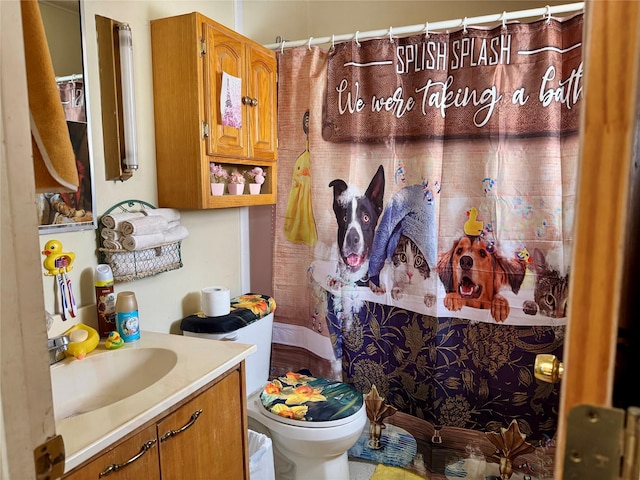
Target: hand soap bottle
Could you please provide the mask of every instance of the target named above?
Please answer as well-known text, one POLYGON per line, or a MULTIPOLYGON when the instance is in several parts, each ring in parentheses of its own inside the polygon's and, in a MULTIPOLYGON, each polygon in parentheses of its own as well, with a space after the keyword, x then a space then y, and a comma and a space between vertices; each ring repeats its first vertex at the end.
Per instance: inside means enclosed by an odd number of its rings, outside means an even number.
POLYGON ((134 292, 128 291, 118 293, 116 303, 116 316, 117 330, 124 342, 130 342, 138 340, 140 336, 138 306, 134 292))

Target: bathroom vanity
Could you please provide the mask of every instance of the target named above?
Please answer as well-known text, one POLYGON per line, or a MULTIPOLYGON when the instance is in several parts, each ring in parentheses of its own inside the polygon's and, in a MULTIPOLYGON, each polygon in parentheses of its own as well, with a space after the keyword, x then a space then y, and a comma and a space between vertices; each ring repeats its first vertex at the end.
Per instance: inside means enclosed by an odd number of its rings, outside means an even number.
POLYGON ((65 479, 75 480, 105 478, 122 479, 208 479, 212 478, 249 479, 249 469, 244 360, 256 351, 256 346, 149 332, 142 332, 141 339, 116 350, 107 350, 101 345, 83 360, 68 359, 52 367, 52 378, 64 378, 65 368, 76 380, 64 386, 70 396, 76 393, 80 404, 75 407, 54 384, 54 411, 57 433, 63 436, 66 452, 65 479), (111 383, 110 375, 103 371, 106 364, 120 372, 122 381, 106 387, 88 377, 93 373, 111 383), (94 396, 72 391, 84 387, 96 392, 94 396), (145 387, 145 371, 151 376, 153 383, 145 387), (156 364, 164 371, 153 373, 156 364), (123 390, 127 395, 121 399, 123 390))

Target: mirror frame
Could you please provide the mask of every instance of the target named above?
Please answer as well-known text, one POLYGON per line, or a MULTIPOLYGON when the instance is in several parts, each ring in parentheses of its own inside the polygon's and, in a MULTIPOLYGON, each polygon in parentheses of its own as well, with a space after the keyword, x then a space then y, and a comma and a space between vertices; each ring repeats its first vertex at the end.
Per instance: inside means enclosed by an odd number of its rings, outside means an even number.
MULTIPOLYGON (((84 95, 84 104, 86 119, 86 140, 88 170, 85 175, 89 177, 91 204, 91 209, 92 219, 87 221, 56 224, 41 224, 38 228, 40 234, 46 234, 97 229, 97 215, 95 191, 94 162, 92 144, 91 111, 89 103, 89 82, 87 76, 88 69, 87 54, 87 20, 83 1, 77 0, 79 21, 78 30, 79 28, 84 95)), ((55 8, 56 4, 61 2, 51 1, 50 4, 55 8)), ((70 4, 74 0, 68 0, 70 4)), ((50 192, 54 194, 58 192, 50 192)))

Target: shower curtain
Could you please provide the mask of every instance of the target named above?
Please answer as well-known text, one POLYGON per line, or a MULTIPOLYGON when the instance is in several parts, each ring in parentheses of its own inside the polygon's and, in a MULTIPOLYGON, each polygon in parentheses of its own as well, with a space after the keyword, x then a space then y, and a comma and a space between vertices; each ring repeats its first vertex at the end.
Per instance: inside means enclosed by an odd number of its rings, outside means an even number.
POLYGON ((354 384, 365 395, 374 387, 397 412, 385 420, 381 449, 370 448, 367 428, 350 456, 449 478, 472 477, 473 467, 496 473, 504 449, 492 435, 526 440, 527 445, 513 461, 513 469, 536 478, 551 478, 560 387, 534 379, 533 365, 537 354, 549 353, 562 360, 577 175, 579 108, 582 91, 582 14, 563 19, 545 19, 531 23, 510 23, 488 28, 468 27, 459 31, 347 42, 329 48, 301 47, 278 52, 279 171, 274 260, 274 295, 277 305, 271 373, 276 376, 301 369, 354 384))

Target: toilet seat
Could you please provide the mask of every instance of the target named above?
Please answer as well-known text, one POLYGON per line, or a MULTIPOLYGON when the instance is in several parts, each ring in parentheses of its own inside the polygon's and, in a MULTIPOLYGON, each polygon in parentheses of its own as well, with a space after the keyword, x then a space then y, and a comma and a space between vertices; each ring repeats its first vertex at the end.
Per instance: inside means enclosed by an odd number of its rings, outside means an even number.
POLYGON ((266 385, 258 397, 257 408, 265 416, 276 422, 304 428, 320 428, 337 427, 354 421, 364 407, 363 396, 353 385, 323 378, 314 377, 305 373, 289 372, 284 376, 273 380, 266 385))

